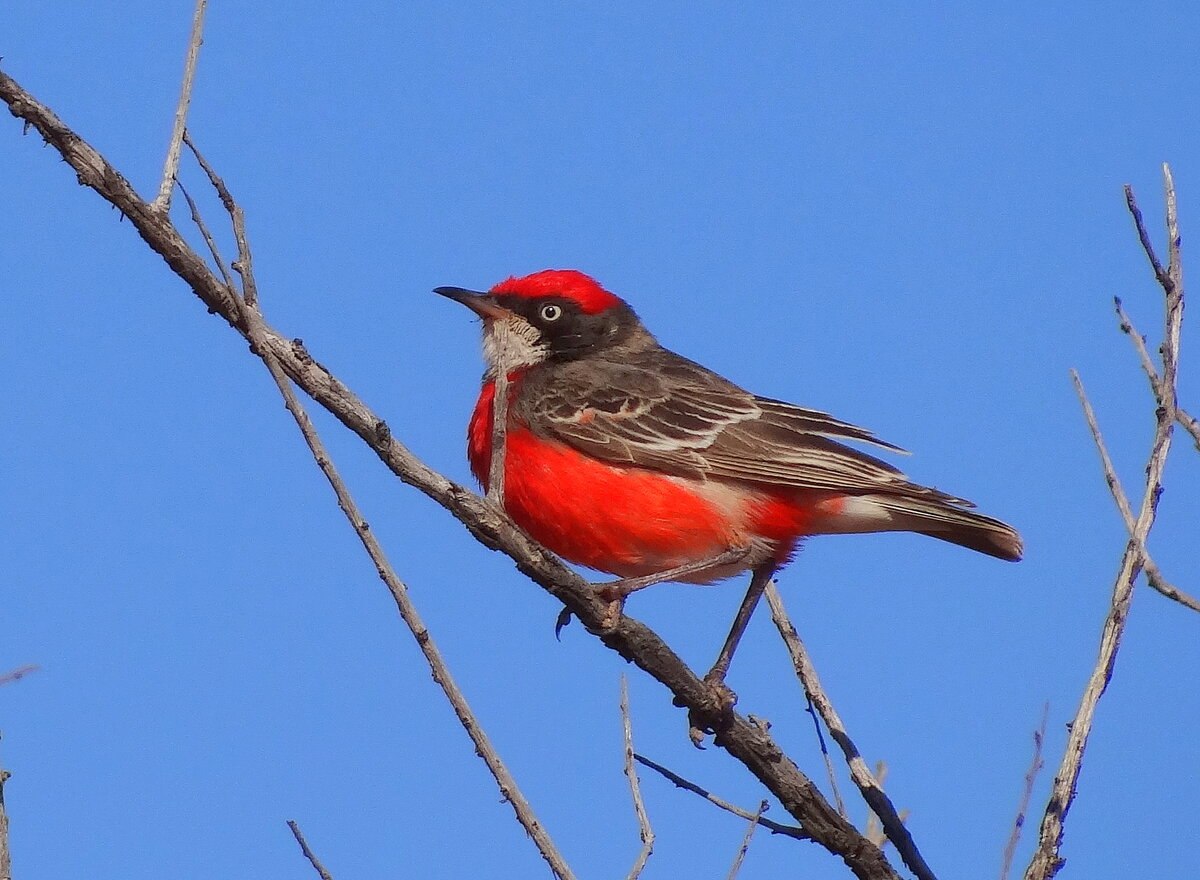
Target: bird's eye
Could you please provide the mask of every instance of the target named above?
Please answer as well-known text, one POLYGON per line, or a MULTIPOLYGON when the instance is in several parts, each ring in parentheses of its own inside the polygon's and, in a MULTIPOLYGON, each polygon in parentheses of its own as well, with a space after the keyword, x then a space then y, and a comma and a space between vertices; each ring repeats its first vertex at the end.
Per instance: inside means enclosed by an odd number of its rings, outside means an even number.
POLYGON ((540 310, 540 315, 543 320, 550 322, 558 320, 562 314, 562 308, 558 305, 552 303, 543 305, 540 310))

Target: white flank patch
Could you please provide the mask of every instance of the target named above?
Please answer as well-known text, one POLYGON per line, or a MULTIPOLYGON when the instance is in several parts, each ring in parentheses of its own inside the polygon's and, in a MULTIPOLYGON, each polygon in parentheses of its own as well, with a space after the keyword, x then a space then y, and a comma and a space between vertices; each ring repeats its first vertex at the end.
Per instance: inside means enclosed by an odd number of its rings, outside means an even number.
POLYGON ((483 352, 489 375, 508 374, 515 370, 535 365, 545 360, 549 354, 549 347, 541 339, 540 332, 526 320, 517 316, 485 321, 483 333, 483 352))

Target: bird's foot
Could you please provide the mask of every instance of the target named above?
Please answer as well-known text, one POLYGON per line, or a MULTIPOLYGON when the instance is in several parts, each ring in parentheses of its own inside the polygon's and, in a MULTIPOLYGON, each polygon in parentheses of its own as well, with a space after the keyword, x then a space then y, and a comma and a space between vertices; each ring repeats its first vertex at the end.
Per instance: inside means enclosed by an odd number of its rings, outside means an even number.
MULTIPOLYGON (((615 594, 602 590, 597 590, 598 596, 607 603, 605 610, 600 619, 599 626, 602 631, 612 630, 621 618, 625 597, 619 594, 615 594)), ((574 616, 571 610, 564 607, 557 616, 554 629, 556 640, 561 641, 561 632, 570 623, 574 616)))
POLYGON ((703 680, 717 706, 718 713, 723 716, 731 713, 737 702, 737 696, 724 681, 724 674, 716 675, 716 669, 708 673, 703 680))
POLYGON ((602 589, 597 591, 598 595, 607 603, 604 613, 601 619, 601 626, 603 630, 611 630, 616 626, 622 615, 627 594, 615 593, 602 589))
POLYGON ((689 738, 695 747, 702 749, 705 737, 714 733, 730 719, 737 701, 737 695, 725 684, 723 676, 716 677, 713 670, 702 680, 711 697, 711 708, 700 709, 694 708, 690 710, 688 715, 689 727, 689 738))

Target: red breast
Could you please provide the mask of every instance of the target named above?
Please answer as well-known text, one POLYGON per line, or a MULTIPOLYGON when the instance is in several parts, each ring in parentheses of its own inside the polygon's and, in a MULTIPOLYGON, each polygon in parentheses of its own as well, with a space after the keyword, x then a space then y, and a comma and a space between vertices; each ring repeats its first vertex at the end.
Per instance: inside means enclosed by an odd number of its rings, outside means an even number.
MULTIPOLYGON (((826 492, 805 504, 792 493, 770 491, 729 483, 705 483, 641 468, 615 466, 583 454, 561 443, 536 436, 529 428, 510 416, 506 438, 504 507, 511 518, 535 540, 567 560, 622 577, 646 575, 717 555, 732 547, 763 545, 762 551, 782 564, 790 558, 800 537, 808 532, 813 518, 833 512, 833 496, 826 492)), ((484 385, 468 427, 468 456, 472 472, 487 491, 491 460, 494 382, 484 385)), ((743 564, 717 574, 726 577, 751 566, 743 564)), ((521 378, 514 376, 509 391, 515 394, 521 378)), ((710 582, 713 577, 701 577, 696 582, 710 582)))

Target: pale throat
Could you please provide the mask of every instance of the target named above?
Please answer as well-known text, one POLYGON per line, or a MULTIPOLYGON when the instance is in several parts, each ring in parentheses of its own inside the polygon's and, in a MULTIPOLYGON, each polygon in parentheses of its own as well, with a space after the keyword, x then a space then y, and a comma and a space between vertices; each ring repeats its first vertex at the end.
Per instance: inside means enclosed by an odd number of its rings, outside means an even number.
POLYGON ((516 315, 510 317, 485 321, 483 328, 483 354, 487 367, 486 374, 491 377, 502 374, 506 375, 516 370, 533 366, 542 362, 549 356, 549 348, 541 338, 541 334, 531 323, 516 315))

